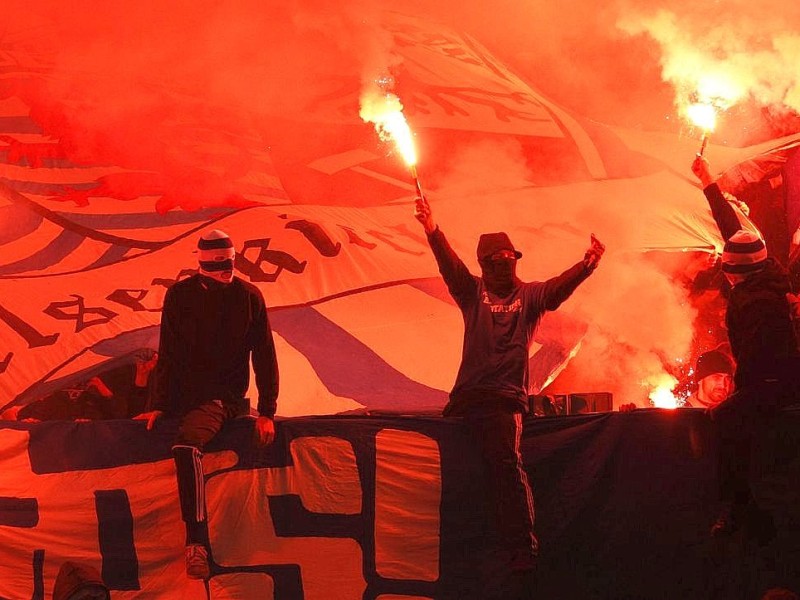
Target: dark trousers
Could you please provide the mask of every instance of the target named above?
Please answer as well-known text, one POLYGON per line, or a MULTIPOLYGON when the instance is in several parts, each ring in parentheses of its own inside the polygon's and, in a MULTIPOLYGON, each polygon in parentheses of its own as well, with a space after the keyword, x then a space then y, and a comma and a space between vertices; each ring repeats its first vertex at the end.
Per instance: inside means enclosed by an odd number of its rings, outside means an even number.
POLYGON ((538 541, 534 534, 534 507, 532 491, 522 461, 520 450, 520 442, 522 430, 522 413, 509 409, 467 414, 464 418, 483 458, 490 500, 493 507, 495 522, 503 546, 513 552, 529 552, 538 553, 538 541))
POLYGON ((208 535, 206 523, 205 500, 205 486, 202 462, 202 451, 205 445, 213 439, 220 430, 225 421, 233 416, 231 409, 219 401, 208 401, 191 410, 181 419, 177 436, 172 449, 175 463, 182 518, 186 525, 186 544, 208 544, 208 535))
POLYGON ((744 507, 753 501, 750 483, 750 473, 755 443, 764 435, 781 408, 798 401, 795 382, 765 381, 752 385, 743 386, 712 411, 711 415, 716 427, 719 454, 718 463, 719 497, 721 501, 730 508, 744 507))

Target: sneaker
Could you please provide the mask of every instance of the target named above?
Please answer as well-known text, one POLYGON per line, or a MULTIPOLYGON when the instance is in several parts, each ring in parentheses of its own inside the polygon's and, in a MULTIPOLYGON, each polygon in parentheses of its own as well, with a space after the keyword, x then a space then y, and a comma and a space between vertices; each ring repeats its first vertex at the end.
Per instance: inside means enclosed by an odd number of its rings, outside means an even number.
POLYGON ((186 546, 185 551, 185 557, 186 573, 189 578, 194 579, 207 579, 210 574, 210 570, 208 560, 208 554, 206 548, 200 544, 191 544, 186 546))

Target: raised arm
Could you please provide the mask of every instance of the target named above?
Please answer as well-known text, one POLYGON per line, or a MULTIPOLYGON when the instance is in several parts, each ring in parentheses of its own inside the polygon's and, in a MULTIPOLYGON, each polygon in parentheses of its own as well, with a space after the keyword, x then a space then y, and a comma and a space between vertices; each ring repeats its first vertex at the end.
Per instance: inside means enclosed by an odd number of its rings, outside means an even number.
POLYGON ((551 311, 556 310, 597 267, 602 256, 605 251, 605 247, 592 233, 590 246, 585 253, 583 260, 577 263, 559 275, 547 280, 539 287, 537 302, 539 306, 551 311))
POLYGON ((692 171, 699 179, 703 187, 703 192, 707 199, 714 219, 724 240, 727 241, 734 233, 743 228, 733 208, 723 195, 717 183, 711 175, 708 161, 703 156, 697 156, 692 165, 692 171))
POLYGON ((442 276, 453 298, 459 303, 473 296, 476 288, 476 281, 462 260, 458 257, 433 219, 431 208, 427 200, 421 197, 416 197, 416 203, 415 216, 422 225, 442 276))

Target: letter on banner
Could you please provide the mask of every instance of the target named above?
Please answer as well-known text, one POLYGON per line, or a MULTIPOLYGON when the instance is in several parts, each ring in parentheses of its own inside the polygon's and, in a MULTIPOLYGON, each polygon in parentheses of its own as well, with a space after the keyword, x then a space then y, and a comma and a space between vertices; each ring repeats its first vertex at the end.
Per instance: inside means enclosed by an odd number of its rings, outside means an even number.
POLYGON ((439 576, 440 517, 441 489, 441 460, 437 442, 419 432, 384 429, 376 435, 375 550, 376 571, 383 578, 430 581, 436 581, 439 576))

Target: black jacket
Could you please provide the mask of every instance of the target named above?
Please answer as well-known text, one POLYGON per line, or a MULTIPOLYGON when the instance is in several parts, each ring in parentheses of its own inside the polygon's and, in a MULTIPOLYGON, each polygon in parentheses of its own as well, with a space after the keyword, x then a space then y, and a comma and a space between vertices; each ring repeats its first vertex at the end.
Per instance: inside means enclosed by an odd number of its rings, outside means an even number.
MULTIPOLYGON (((734 380, 737 387, 757 384, 769 379, 785 380, 797 377, 800 372, 800 357, 794 332, 789 305, 786 294, 791 291, 788 275, 781 265, 771 257, 762 271, 753 274, 730 289, 726 314, 726 323, 733 356, 737 364, 734 380)), ((715 183, 704 190, 716 222, 726 242, 741 227, 737 215, 715 183)))
POLYGON ((445 415, 461 415, 474 410, 487 410, 487 404, 502 404, 527 412, 528 398, 529 368, 528 353, 535 330, 544 312, 556 310, 591 273, 581 261, 561 274, 544 282, 517 282, 506 296, 498 296, 488 289, 483 279, 472 274, 452 249, 439 228, 427 237, 441 272, 450 293, 462 312, 465 327, 461 364, 445 415))
POLYGON ((251 354, 258 392, 258 413, 263 416, 274 417, 278 393, 278 368, 274 344, 265 302, 259 289, 237 277, 229 284, 225 285, 200 275, 195 275, 172 285, 165 294, 160 333, 159 358, 156 366, 152 408, 180 416, 204 401, 218 400, 236 407, 248 389, 251 354))

